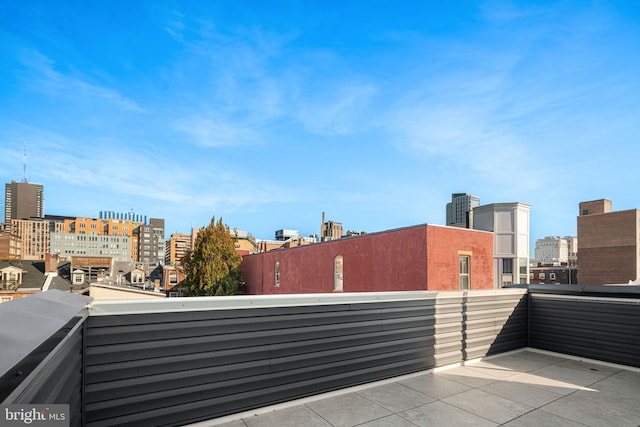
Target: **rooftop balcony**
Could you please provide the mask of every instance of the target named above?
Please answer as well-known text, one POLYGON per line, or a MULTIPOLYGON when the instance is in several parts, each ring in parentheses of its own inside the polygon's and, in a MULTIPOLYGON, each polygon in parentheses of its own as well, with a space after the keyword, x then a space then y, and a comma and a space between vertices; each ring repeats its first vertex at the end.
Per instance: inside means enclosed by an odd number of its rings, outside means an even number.
POLYGON ((183 425, 272 426, 292 425, 335 426, 496 425, 640 425, 640 291, 635 287, 533 286, 492 291, 369 293, 90 302, 88 298, 57 291, 46 292, 0 305, 1 332, 0 391, 4 403, 69 403, 72 425, 183 425))

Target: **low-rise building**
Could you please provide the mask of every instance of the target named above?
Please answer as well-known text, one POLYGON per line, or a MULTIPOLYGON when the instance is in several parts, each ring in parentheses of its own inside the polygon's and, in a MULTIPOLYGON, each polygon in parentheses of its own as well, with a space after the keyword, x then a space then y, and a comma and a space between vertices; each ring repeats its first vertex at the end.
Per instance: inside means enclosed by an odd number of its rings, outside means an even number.
POLYGON ((553 264, 545 264, 539 263, 530 266, 530 284, 577 284, 577 268, 575 265, 565 264, 561 265, 553 264))
POLYGON ((493 288, 493 234, 482 231, 431 225, 421 225, 341 239, 321 243, 243 256, 242 270, 247 294, 287 294, 341 292, 356 292, 482 289, 493 288))
POLYGON ((67 292, 82 293, 86 291, 86 285, 82 285, 73 286, 72 281, 69 262, 60 262, 58 258, 54 255, 47 255, 43 261, 11 260, 0 260, 0 302, 4 302, 41 292, 54 289, 67 292))

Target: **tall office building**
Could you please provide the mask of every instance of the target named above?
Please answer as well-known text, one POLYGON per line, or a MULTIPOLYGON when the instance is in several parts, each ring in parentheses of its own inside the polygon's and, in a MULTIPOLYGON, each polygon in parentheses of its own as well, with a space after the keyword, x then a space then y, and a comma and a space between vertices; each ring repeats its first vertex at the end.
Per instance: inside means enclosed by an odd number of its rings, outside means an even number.
POLYGON ((44 205, 43 186, 39 184, 34 184, 26 182, 13 182, 5 184, 5 225, 10 232, 11 222, 14 219, 44 218, 44 205))
POLYGON ((446 204, 446 225, 464 228, 471 228, 469 217, 471 210, 475 207, 480 206, 480 201, 479 197, 466 193, 453 193, 451 202, 446 204))

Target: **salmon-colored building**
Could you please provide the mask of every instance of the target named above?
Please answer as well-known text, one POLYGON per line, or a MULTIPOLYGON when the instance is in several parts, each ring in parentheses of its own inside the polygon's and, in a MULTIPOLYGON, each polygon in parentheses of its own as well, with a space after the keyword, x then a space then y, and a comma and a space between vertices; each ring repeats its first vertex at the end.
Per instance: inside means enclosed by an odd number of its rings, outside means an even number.
POLYGON ((287 294, 341 292, 367 292, 431 290, 493 289, 493 233, 477 230, 431 225, 420 225, 410 227, 368 234, 310 245, 243 256, 243 279, 248 294, 287 294))

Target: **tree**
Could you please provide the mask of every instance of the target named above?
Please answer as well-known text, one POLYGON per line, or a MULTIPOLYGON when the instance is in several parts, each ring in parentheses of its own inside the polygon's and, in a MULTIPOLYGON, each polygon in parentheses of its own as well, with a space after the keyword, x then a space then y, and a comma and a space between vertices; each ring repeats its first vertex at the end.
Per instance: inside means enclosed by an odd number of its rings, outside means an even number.
POLYGON ((243 290, 240 282, 242 257, 235 251, 236 238, 232 236, 228 227, 224 225, 221 217, 216 224, 214 216, 209 225, 201 229, 196 238, 192 251, 185 257, 183 265, 186 276, 185 283, 188 296, 219 296, 240 294, 243 290))

